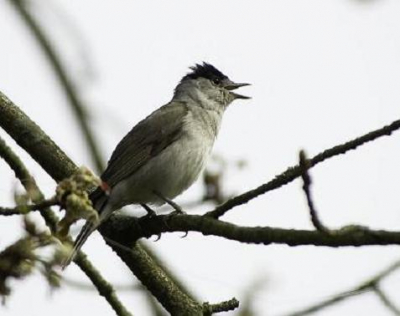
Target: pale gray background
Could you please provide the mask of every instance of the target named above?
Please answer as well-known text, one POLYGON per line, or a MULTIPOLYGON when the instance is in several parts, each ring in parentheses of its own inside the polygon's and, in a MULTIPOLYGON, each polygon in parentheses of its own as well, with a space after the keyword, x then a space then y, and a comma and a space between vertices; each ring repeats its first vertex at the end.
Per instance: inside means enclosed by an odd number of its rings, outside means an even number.
MULTIPOLYGON (((311 155, 400 118, 400 2, 395 0, 357 1, 344 0, 274 1, 120 1, 114 2, 53 0, 40 2, 36 9, 75 75, 81 92, 93 111, 93 121, 104 157, 108 157, 120 138, 143 117, 170 99, 175 85, 190 65, 204 60, 213 63, 234 80, 254 83, 246 92, 254 98, 249 102, 236 102, 227 112, 214 152, 232 160, 245 158, 249 167, 241 171, 234 169, 226 175, 225 184, 229 192, 243 192, 264 183, 296 162, 299 149, 304 148, 311 155)), ((347 289, 375 273, 398 257, 397 247, 331 248, 272 246, 251 246, 190 232, 187 238, 181 239, 181 234, 164 235, 158 243, 148 242, 200 298, 213 303, 233 297, 243 299, 246 288, 256 280, 265 278, 266 285, 255 297, 255 307, 260 315, 282 315, 347 289)), ((324 224, 334 228, 354 222, 377 229, 398 230, 400 221, 399 168, 400 134, 395 134, 342 157, 332 159, 312 170, 315 200, 324 224)), ((50 135, 78 165, 92 166, 71 113, 51 70, 34 40, 6 1, 0 2, 0 88, 50 135)), ((41 276, 33 276, 22 282, 12 282, 13 293, 6 306, 0 308, 1 315, 105 315, 114 313, 104 300, 94 292, 85 292, 67 286, 51 294, 41 276)), ((224 219, 238 224, 312 229, 300 182, 296 182, 229 212, 224 219)), ((94 263, 113 284, 129 284, 135 281, 96 233, 84 248, 94 263)), ((388 315, 387 311, 374 295, 366 294, 325 311, 322 315, 388 315)), ((7 166, 0 162, 0 206, 12 205, 12 194, 18 183, 7 166)), ((21 230, 20 217, 0 219, 0 249, 17 239, 21 230)), ((137 292, 120 292, 119 296, 134 315, 149 315, 144 295, 137 292)), ((17 149, 49 197, 56 184, 25 154, 17 149)), ((394 274, 383 286, 395 300, 400 287, 400 274, 394 274)), ((180 202, 193 200, 201 194, 202 186, 198 183, 179 198, 180 202)), ((69 279, 88 281, 74 265, 65 272, 69 279)), ((202 214, 212 206, 205 206, 194 211, 202 214)))

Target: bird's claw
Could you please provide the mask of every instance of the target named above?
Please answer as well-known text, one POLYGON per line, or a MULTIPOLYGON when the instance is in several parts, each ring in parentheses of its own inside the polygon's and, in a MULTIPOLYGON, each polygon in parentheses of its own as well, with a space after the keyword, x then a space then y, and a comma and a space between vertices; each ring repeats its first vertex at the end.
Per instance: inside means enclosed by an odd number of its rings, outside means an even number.
POLYGON ((145 209, 147 213, 144 217, 147 218, 152 218, 157 216, 156 212, 151 208, 147 205, 145 204, 141 204, 141 206, 145 209))
POLYGON ((174 208, 175 210, 169 213, 167 216, 185 215, 186 215, 186 211, 185 213, 179 206, 176 208, 174 208))
POLYGON ((147 212, 147 214, 142 217, 146 219, 151 219, 157 216, 157 215, 154 211, 152 212, 147 212))
POLYGON ((172 212, 168 215, 181 215, 186 214, 179 205, 172 200, 163 196, 162 194, 157 191, 153 191, 155 192, 153 193, 166 203, 170 205, 175 211, 172 212))
POLYGON ((157 238, 153 241, 155 242, 159 241, 161 239, 161 235, 162 235, 160 232, 158 235, 157 233, 157 238))

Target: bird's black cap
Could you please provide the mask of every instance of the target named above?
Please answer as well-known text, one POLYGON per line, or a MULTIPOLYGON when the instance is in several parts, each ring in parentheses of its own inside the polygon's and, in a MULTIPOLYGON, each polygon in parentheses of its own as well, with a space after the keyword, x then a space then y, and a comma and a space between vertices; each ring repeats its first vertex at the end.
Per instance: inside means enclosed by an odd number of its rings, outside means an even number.
POLYGON ((212 65, 208 63, 204 62, 202 63, 204 64, 196 64, 195 66, 189 67, 192 71, 182 78, 182 80, 189 79, 197 79, 201 77, 204 78, 208 79, 212 81, 217 80, 221 81, 227 78, 229 78, 212 65))

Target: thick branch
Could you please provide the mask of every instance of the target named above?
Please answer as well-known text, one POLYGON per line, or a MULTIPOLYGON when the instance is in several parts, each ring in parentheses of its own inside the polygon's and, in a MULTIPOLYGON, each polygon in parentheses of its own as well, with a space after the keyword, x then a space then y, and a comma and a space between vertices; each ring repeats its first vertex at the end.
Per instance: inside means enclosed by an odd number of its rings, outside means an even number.
MULTIPOLYGON (((232 208, 244 204, 257 197, 268 192, 279 188, 293 181, 301 175, 301 169, 299 165, 290 167, 285 171, 277 176, 272 180, 254 189, 237 196, 227 201, 212 211, 208 212, 207 215, 215 218, 219 218, 232 208)), ((362 136, 340 145, 335 146, 320 153, 309 160, 309 169, 326 160, 339 155, 344 154, 351 150, 355 150, 360 146, 384 136, 388 136, 399 129, 400 129, 400 120, 396 120, 390 124, 381 128, 368 133, 362 136)))
MULTIPOLYGON (((30 174, 23 163, 17 155, 8 147, 4 141, 0 138, 0 155, 14 171, 16 175, 29 194, 33 202, 38 203, 34 206, 50 206, 53 201, 51 200, 45 201, 43 193, 41 192, 34 179, 30 174)), ((104 296, 118 316, 129 316, 130 314, 120 302, 111 286, 94 267, 83 252, 80 252, 78 257, 75 262, 88 277, 95 286, 101 296, 104 296)), ((49 207, 44 207, 41 213, 48 227, 54 232, 56 229, 58 219, 49 207)), ((0 117, 8 112, 2 112, 1 107, 2 103, 0 102, 0 117)), ((0 100, 1 102, 3 96, 0 91, 0 100)), ((39 133, 42 130, 38 130, 39 133)))
POLYGON ((166 310, 173 315, 191 316, 203 315, 202 306, 191 298, 187 294, 174 284, 170 277, 162 270, 139 244, 134 245, 126 239, 124 235, 116 231, 109 231, 105 232, 100 228, 100 232, 109 239, 113 240, 113 242, 106 241, 113 249, 116 254, 126 263, 128 267, 137 277, 143 284, 157 299, 166 310), (115 242, 125 245, 133 245, 132 247, 130 248, 115 246, 115 242))
POLYGON ((2 93, 0 91, 0 126, 24 149, 30 154, 33 159, 37 161, 54 180, 60 181, 76 172, 78 168, 54 142, 45 134, 41 128, 32 121, 2 93))
POLYGON ((103 233, 114 238, 123 238, 125 244, 133 243, 143 237, 148 238, 154 235, 158 235, 165 232, 185 232, 192 231, 199 232, 207 236, 217 236, 236 241, 255 244, 285 244, 291 246, 307 245, 337 247, 348 246, 385 245, 400 245, 400 232, 392 232, 380 230, 372 230, 359 226, 347 226, 339 230, 330 230, 330 234, 322 233, 318 231, 286 229, 266 227, 244 227, 233 224, 205 216, 193 215, 178 215, 174 216, 162 215, 150 218, 147 217, 137 218, 121 215, 114 215, 107 222, 102 225, 101 229, 103 233))
MULTIPOLYGON (((17 142, 22 147, 32 156, 53 179, 59 181, 70 176, 76 172, 78 168, 46 134, 17 107, 3 94, 0 91, 0 126, 4 128, 17 142)), ((143 269, 147 264, 146 273, 137 272, 136 276, 145 285, 152 283, 152 280, 157 279, 161 282, 158 286, 163 290, 152 294, 161 302, 164 298, 156 295, 180 291, 182 297, 186 296, 171 278, 160 278, 160 274, 161 268, 142 250, 130 253, 125 252, 121 253, 121 250, 113 245, 111 246, 123 260, 132 271, 136 271, 138 263, 141 260, 143 269)), ((174 314, 184 315, 196 315, 198 311, 201 311, 201 306, 188 296, 191 303, 185 306, 186 312, 193 308, 192 314, 179 313, 180 311, 174 314)), ((79 266, 81 256, 75 261, 79 266)), ((96 280, 91 281, 96 285, 96 280)), ((154 288, 147 288, 151 291, 154 288)), ((170 307, 165 305, 163 307, 170 307)))

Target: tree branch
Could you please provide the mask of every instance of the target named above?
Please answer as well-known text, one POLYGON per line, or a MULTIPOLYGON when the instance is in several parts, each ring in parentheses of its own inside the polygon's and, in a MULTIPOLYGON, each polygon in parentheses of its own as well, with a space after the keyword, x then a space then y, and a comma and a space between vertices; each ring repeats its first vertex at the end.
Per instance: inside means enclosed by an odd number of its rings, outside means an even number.
POLYGON ((308 161, 306 155, 304 151, 300 151, 299 158, 299 164, 301 171, 301 175, 303 182, 303 190, 305 193, 309 210, 311 221, 315 228, 319 231, 325 233, 329 233, 329 229, 326 228, 320 220, 317 212, 315 208, 314 202, 311 193, 311 182, 312 184, 311 178, 308 172, 309 166, 308 161))
POLYGON ((387 309, 393 313, 393 315, 400 315, 400 311, 389 298, 380 287, 377 283, 373 288, 374 293, 376 293, 376 294, 383 304, 383 305, 387 307, 387 309))
POLYGON ((378 274, 347 291, 342 292, 338 294, 332 296, 328 299, 306 308, 300 311, 295 312, 287 314, 287 316, 303 316, 318 312, 332 305, 347 299, 367 292, 375 289, 378 284, 385 278, 400 268, 400 260, 393 263, 378 274))
MULTIPOLYGON (((9 0, 37 41, 39 46, 43 51, 56 75, 68 101, 74 113, 79 126, 81 127, 83 138, 87 143, 89 152, 95 166, 98 172, 102 172, 104 169, 104 162, 91 127, 88 112, 84 103, 81 99, 77 87, 74 85, 68 70, 63 64, 60 56, 57 51, 56 46, 51 41, 38 21, 30 12, 25 0, 9 0)), ((162 263, 155 253, 153 252, 144 245, 141 246, 144 248, 157 264, 162 266, 162 263)), ((170 271, 165 271, 175 283, 184 289, 184 286, 170 271)), ((185 288, 185 292, 189 295, 189 289, 185 288)))
POLYGON ((4 94, 0 92, 0 125, 17 143, 21 147, 27 151, 30 155, 54 180, 58 182, 78 171, 77 167, 55 143, 45 134, 41 128, 37 125, 24 113, 9 100, 4 94))
POLYGON ((203 309, 204 315, 211 315, 215 313, 230 311, 234 310, 239 307, 239 301, 235 298, 233 298, 230 300, 215 304, 204 303, 203 305, 203 309))
MULTIPOLYGON (((37 125, 33 122, 8 99, 0 91, 0 125, 26 150, 40 163, 48 164, 54 178, 63 179, 63 173, 68 172, 74 172, 78 169, 72 162, 37 125), (60 160, 50 161, 53 159, 58 159, 60 160), (54 162, 58 162, 59 166, 54 162)), ((111 286, 94 267, 83 252, 80 252, 75 262, 88 277, 97 289, 100 295, 104 297, 119 316, 129 316, 130 314, 120 302, 111 286)), ((0 137, 0 155, 9 165, 13 170, 30 195, 33 202, 40 203, 44 200, 44 196, 24 165, 17 155, 6 144, 0 137)), ((54 233, 58 220, 54 213, 49 209, 45 209, 42 214, 47 224, 54 233)))
POLYGON ((139 243, 134 245, 122 235, 115 231, 104 232, 101 228, 100 232, 107 237, 106 242, 112 247, 115 252, 142 283, 157 299, 166 310, 172 315, 192 316, 203 315, 202 306, 189 296, 177 286, 173 282, 169 276, 155 263, 152 257, 147 254, 139 243), (119 247, 114 244, 119 243, 125 247, 119 247), (107 239, 114 240, 111 244, 107 239), (131 246, 128 250, 126 246, 131 246))
POLYGON ((52 206, 56 205, 59 203, 53 198, 48 200, 44 200, 35 204, 25 205, 19 206, 12 208, 8 208, 0 207, 0 215, 6 216, 15 215, 24 215, 32 211, 44 211, 48 208, 52 206))
MULTIPOLYGON (((211 217, 218 218, 224 215, 228 211, 237 206, 242 205, 261 195, 279 188, 291 182, 301 176, 301 169, 299 165, 290 167, 285 171, 277 176, 272 180, 260 186, 253 190, 248 191, 235 197, 230 199, 221 205, 206 214, 211 217)), ((355 150, 360 146, 384 136, 388 136, 399 129, 400 129, 400 120, 396 120, 390 124, 347 142, 333 147, 322 152, 309 160, 309 169, 320 163, 330 158, 344 154, 351 150, 355 150)))
MULTIPOLYGON (((0 136, 0 156, 10 167, 14 171, 15 175, 20 181, 22 185, 34 203, 40 203, 44 200, 44 196, 37 185, 35 179, 31 176, 29 172, 21 160, 12 150, 5 142, 0 136)), ((46 223, 52 232, 56 231, 57 218, 50 208, 47 207, 40 210, 40 212, 46 223)), ((2 113, 1 108, 1 101, 0 104, 0 114, 2 113)), ((2 96, 0 92, 0 101, 2 96)), ((2 116, 0 115, 0 121, 2 116)))
POLYGON ((87 257, 81 250, 74 262, 78 265, 81 270, 87 275, 93 284, 96 288, 100 295, 104 297, 113 309, 118 316, 130 316, 132 315, 125 307, 119 299, 116 294, 114 289, 110 283, 105 279, 101 275, 99 271, 94 267, 87 257))
MULTIPOLYGON (((0 124, 20 146, 26 150, 42 167, 57 182, 74 174, 79 169, 53 141, 32 121, 2 93, 0 91, 0 124)), ((180 303, 170 302, 162 305, 171 313, 175 315, 202 315, 202 306, 189 296, 182 291, 170 277, 167 277, 165 273, 141 248, 135 247, 137 251, 127 252, 111 245, 114 250, 127 265, 131 270, 145 286, 150 284, 158 287, 159 291, 153 293, 153 287, 147 287, 162 304, 165 295, 173 296, 167 293, 176 292, 182 292, 180 295, 183 299, 186 295, 187 299, 180 303), (153 280, 159 280, 160 284, 154 285, 153 280), (137 266, 140 266, 146 270, 142 271, 137 266), (162 272, 166 277, 162 277, 162 272)), ((78 264, 82 260, 80 254, 75 261, 78 264)), ((95 285, 96 280, 92 280, 95 285)))
POLYGON ((393 232, 381 230, 371 230, 361 226, 347 226, 337 230, 330 230, 330 235, 317 231, 274 228, 270 227, 244 227, 205 216, 184 214, 175 216, 165 215, 161 215, 150 218, 147 217, 137 218, 124 215, 114 215, 100 227, 103 234, 110 236, 115 240, 123 237, 124 245, 132 244, 141 238, 148 238, 152 236, 167 232, 185 232, 192 231, 199 232, 206 236, 216 236, 245 243, 270 245, 268 244, 285 244, 289 246, 295 246, 308 245, 333 247, 379 245, 400 245, 400 232, 393 232))

